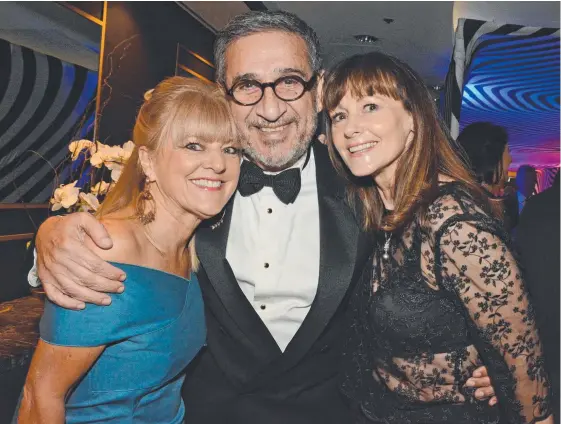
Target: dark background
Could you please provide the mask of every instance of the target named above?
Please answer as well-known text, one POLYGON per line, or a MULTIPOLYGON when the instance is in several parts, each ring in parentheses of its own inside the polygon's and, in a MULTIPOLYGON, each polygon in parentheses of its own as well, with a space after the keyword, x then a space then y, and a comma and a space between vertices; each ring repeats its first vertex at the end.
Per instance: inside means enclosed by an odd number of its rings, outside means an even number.
POLYGON ((99 141, 106 144, 121 144, 130 139, 137 112, 143 100, 143 94, 165 78, 175 75, 176 67, 177 43, 211 61, 214 38, 214 34, 173 2, 108 2, 107 21, 103 68, 103 77, 107 79, 107 84, 102 88, 101 105, 107 102, 102 109, 99 124, 99 141))

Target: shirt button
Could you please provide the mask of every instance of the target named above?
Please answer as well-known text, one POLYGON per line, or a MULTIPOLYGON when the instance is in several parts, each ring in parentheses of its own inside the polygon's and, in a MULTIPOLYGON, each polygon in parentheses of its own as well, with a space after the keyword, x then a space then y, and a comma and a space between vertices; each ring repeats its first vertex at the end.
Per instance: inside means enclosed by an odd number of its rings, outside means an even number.
POLYGON ((262 304, 261 306, 260 304, 260 309, 263 310, 267 309, 266 308, 266 305, 262 304))
POLYGON ((267 211, 268 214, 271 214, 272 213, 272 209, 270 208, 268 208, 267 211))
POLYGON ((267 268, 269 268, 269 263, 264 263, 264 267, 267 268))

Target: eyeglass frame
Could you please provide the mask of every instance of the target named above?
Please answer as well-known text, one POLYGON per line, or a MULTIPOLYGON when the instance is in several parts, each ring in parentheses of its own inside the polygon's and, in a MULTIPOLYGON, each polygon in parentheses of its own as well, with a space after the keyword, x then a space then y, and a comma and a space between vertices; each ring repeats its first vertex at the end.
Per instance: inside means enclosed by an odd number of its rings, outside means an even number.
POLYGON ((253 79, 241 80, 237 82, 229 89, 225 86, 226 94, 237 104, 243 106, 253 106, 259 103, 263 99, 266 87, 270 87, 275 95, 278 99, 287 102, 293 102, 303 97, 305 93, 312 89, 317 81, 318 74, 315 71, 308 81, 297 75, 288 75, 280 77, 271 82, 263 83, 253 79), (241 81, 254 83, 261 88, 261 95, 257 101, 250 103, 242 103, 235 98, 233 94, 234 89, 241 81), (298 79, 304 88, 301 94, 296 98, 288 100, 282 98, 276 93, 275 86, 281 81, 288 78, 298 79))

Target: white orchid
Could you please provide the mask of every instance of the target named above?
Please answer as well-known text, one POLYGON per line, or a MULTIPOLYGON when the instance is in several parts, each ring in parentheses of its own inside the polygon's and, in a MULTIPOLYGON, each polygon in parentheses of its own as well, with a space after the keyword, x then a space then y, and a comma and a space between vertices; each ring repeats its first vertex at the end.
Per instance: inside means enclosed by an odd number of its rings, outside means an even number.
POLYGON ((60 187, 56 189, 53 196, 50 200, 52 206, 51 210, 56 211, 63 207, 67 209, 74 205, 78 200, 80 189, 77 187, 75 187, 77 180, 72 183, 65 185, 60 185, 60 187))
POLYGON ((81 207, 79 208, 83 211, 97 211, 100 205, 98 198, 95 195, 91 193, 80 193, 79 196, 81 203, 81 207))
POLYGON ((131 155, 134 148, 134 144, 126 146, 126 148, 118 146, 109 146, 101 144, 90 160, 91 165, 98 168, 100 168, 103 164, 109 168, 111 164, 118 164, 123 165, 128 159, 131 155))
MULTIPOLYGON (((69 149, 72 155, 72 161, 76 160, 80 157, 80 153, 87 150, 86 160, 88 160, 93 168, 100 168, 104 167, 111 171, 111 178, 113 182, 117 182, 120 177, 125 165, 133 153, 135 146, 132 141, 128 141, 121 146, 111 146, 98 142, 95 143, 88 140, 79 140, 70 142, 69 149)), ((77 181, 66 185, 62 185, 56 189, 50 201, 52 205, 51 210, 54 211, 64 208, 70 212, 78 210, 85 211, 96 211, 100 205, 100 200, 107 194, 113 183, 100 180, 92 186, 89 193, 81 192, 80 188, 76 187, 77 181)), ((92 185, 97 179, 97 170, 90 169, 92 185)))
POLYGON ((110 184, 104 181, 99 181, 98 183, 94 185, 91 189, 91 193, 95 194, 96 196, 98 195, 102 195, 107 193, 110 187, 110 184))
POLYGON ((134 142, 129 140, 125 143, 124 143, 122 147, 123 153, 124 154, 123 158, 125 162, 128 161, 134 150, 135 146, 134 142))
MULTIPOLYGON (((34 260, 33 261, 33 265, 28 274, 28 280, 29 284, 33 287, 40 287, 41 283, 38 276, 37 269, 37 256, 36 249, 33 249, 34 260)), ((27 250, 29 247, 31 242, 28 242, 27 246, 27 250)))
POLYGON ((105 162, 103 163, 112 162, 121 163, 127 162, 125 158, 126 154, 123 148, 119 146, 110 146, 106 151, 105 162))
POLYGON ((94 146, 93 142, 89 140, 81 139, 83 140, 73 141, 69 146, 69 150, 72 154, 72 161, 74 161, 78 158, 80 153, 84 150, 92 151, 91 150, 92 146, 94 146))
POLYGON ((124 165, 120 163, 116 162, 109 162, 105 163, 105 165, 110 171, 111 169, 111 177, 112 181, 117 182, 121 175, 124 165))
POLYGON ((104 162, 107 155, 107 150, 110 146, 97 142, 91 150, 92 154, 90 161, 91 165, 97 168, 101 168, 104 162))

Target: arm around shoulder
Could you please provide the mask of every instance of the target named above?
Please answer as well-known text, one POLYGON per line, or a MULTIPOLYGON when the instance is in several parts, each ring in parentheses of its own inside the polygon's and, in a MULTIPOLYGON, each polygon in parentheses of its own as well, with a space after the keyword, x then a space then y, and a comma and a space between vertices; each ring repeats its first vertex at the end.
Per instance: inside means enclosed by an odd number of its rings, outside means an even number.
POLYGON ((66 216, 49 218, 40 228, 36 238, 37 254, 37 273, 44 287, 48 298, 55 303, 61 306, 72 309, 83 309, 85 301, 100 305, 107 304, 111 299, 102 292, 118 292, 123 285, 119 282, 124 280, 124 272, 104 261, 85 244, 87 240, 101 249, 108 249, 112 247, 112 242, 104 226, 94 217, 87 213, 77 213, 66 216))

